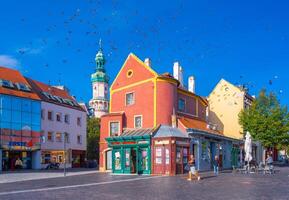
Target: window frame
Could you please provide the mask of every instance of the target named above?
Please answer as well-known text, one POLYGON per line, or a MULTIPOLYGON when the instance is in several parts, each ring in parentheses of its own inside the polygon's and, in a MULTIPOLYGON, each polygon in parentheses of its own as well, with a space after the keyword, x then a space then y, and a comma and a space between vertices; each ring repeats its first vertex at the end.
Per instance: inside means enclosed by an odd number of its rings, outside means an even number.
POLYGON ((83 135, 79 134, 77 136, 77 144, 82 144, 82 136, 83 135))
POLYGON ((48 110, 47 113, 47 119, 50 121, 54 121, 54 115, 53 117, 54 112, 50 110, 48 110), (51 113, 51 120, 49 117, 49 113, 51 113))
POLYGON ((59 112, 57 112, 56 115, 56 121, 58 122, 62 122, 62 114, 59 112), (58 121, 58 117, 59 115, 59 119, 58 121))
POLYGON ((56 142, 63 142, 63 137, 62 139, 63 134, 60 132, 56 132, 55 134, 55 138, 56 142), (60 134, 60 139, 59 141, 57 135, 60 134))
POLYGON ((134 115, 134 128, 142 128, 143 126, 143 115, 134 115), (141 117, 141 126, 140 127, 136 127, 136 119, 137 117, 141 117))
POLYGON ((186 112, 186 100, 183 98, 178 98, 178 110, 182 112, 186 112), (181 109, 180 106, 179 102, 181 101, 184 101, 184 109, 181 109))
POLYGON ((78 126, 82 126, 81 120, 82 122, 81 118, 82 119, 81 117, 77 117, 77 124, 78 126))
POLYGON ((136 92, 133 91, 125 93, 125 105, 127 106, 131 106, 135 104, 135 93, 136 92), (127 96, 130 94, 134 95, 133 96, 133 102, 130 104, 127 103, 127 98, 128 100, 127 96))
POLYGON ((54 135, 53 131, 47 131, 47 142, 54 142, 54 135), (49 133, 51 133, 51 140, 49 140, 49 133))
POLYGON ((115 136, 115 134, 113 135, 111 131, 111 124, 114 123, 118 123, 118 131, 117 135, 121 134, 120 133, 120 121, 109 121, 109 125, 108 123, 109 127, 109 135, 111 136, 115 136))
POLYGON ((71 123, 70 122, 70 115, 69 114, 65 114, 64 117, 64 122, 67 124, 71 123), (69 118, 66 118, 67 117, 69 118), (66 119, 67 119, 67 120, 66 121, 66 119))

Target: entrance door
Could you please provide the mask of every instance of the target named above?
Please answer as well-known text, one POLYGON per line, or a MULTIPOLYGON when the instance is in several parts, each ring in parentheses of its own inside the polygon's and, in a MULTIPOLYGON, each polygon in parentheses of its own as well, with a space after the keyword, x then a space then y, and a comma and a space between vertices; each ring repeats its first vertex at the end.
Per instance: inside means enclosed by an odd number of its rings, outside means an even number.
POLYGON ((130 173, 134 173, 133 174, 137 172, 137 153, 136 148, 132 148, 131 151, 131 160, 130 173))
POLYGON ((138 174, 149 174, 150 172, 150 168, 149 157, 150 159, 149 155, 150 153, 148 148, 140 148, 138 152, 138 174))
POLYGON ((112 152, 113 151, 110 150, 106 151, 106 155, 105 153, 106 159, 106 170, 111 170, 112 168, 112 152))

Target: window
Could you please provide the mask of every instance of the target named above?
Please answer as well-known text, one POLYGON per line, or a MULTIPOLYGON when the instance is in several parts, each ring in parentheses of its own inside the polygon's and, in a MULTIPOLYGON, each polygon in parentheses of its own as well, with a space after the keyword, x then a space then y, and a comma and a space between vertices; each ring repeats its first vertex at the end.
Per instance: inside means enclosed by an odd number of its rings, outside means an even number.
POLYGON ((48 132, 47 135, 47 141, 52 142, 53 142, 53 133, 52 132, 48 132))
POLYGON ((81 117, 78 117, 77 120, 77 125, 80 126, 81 126, 81 117))
POLYGON ((142 116, 135 116, 134 119, 134 127, 137 128, 142 128, 142 116))
POLYGON ((21 83, 17 83, 14 85, 16 85, 18 90, 27 91, 25 92, 30 92, 31 90, 28 85, 21 83))
POLYGON ((128 70, 127 72, 127 76, 128 78, 132 77, 133 73, 133 71, 132 70, 128 70))
POLYGON ((69 115, 67 113, 64 117, 64 119, 65 123, 69 123, 69 115))
POLYGON ((56 120, 59 122, 61 122, 61 113, 56 113, 56 120))
POLYGON ((53 120, 53 112, 52 111, 48 111, 48 120, 53 120))
POLYGON ((81 135, 77 135, 77 142, 78 144, 82 144, 82 139, 81 135))
POLYGON ((179 99, 178 102, 178 109, 181 111, 185 111, 185 100, 183 99, 179 99))
POLYGON ((110 134, 111 136, 115 136, 119 134, 119 122, 110 122, 110 134))
POLYGON ((162 164, 162 148, 161 147, 157 147, 155 150, 155 163, 158 164, 162 164))
POLYGON ((58 132, 56 134, 56 141, 58 142, 62 142, 62 134, 58 132))
POLYGON ((2 79, 0 79, 0 86, 8 88, 14 88, 14 86, 12 82, 8 80, 2 79))
POLYGON ((126 96, 126 105, 128 106, 129 105, 133 105, 134 103, 134 93, 133 92, 131 93, 127 93, 126 96))

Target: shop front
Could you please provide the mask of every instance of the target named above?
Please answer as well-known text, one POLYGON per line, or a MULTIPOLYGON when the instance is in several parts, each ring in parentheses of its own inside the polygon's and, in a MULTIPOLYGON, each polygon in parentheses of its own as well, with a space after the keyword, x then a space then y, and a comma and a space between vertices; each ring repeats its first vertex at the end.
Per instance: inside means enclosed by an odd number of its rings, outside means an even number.
POLYGON ((86 155, 86 151, 80 150, 72 150, 72 168, 76 168, 85 167, 85 161, 86 155))
POLYGON ((190 141, 186 134, 175 128, 165 125, 161 125, 153 137, 152 142, 153 149, 152 158, 152 168, 153 174, 170 175, 182 174, 186 172, 184 169, 188 162, 189 157, 190 153, 189 149, 190 145, 190 141))
POLYGON ((121 136, 106 138, 108 145, 111 149, 111 156, 112 158, 111 163, 112 173, 121 174, 151 174, 151 131, 139 129, 134 131, 130 130, 131 131, 125 131, 121 136))
POLYGON ((13 96, 5 95, 0 94, 0 154, 2 154, 0 161, 0 170, 15 170, 16 166, 16 160, 22 164, 18 164, 18 168, 25 169, 40 169, 40 134, 41 120, 40 114, 41 110, 40 105, 40 101, 13 96))
POLYGON ((14 170, 17 168, 16 163, 16 161, 20 159, 21 161, 21 169, 32 169, 39 168, 38 165, 38 161, 40 160, 39 156, 40 154, 40 150, 36 147, 27 146, 27 142, 9 142, 9 147, 5 146, 7 145, 2 145, 2 169, 3 171, 14 170))
POLYGON ((190 149, 195 149, 194 152, 196 160, 196 166, 198 170, 203 171, 208 171, 213 169, 213 161, 216 155, 219 160, 219 165, 220 169, 228 169, 232 168, 233 160, 232 153, 237 150, 233 150, 233 142, 238 141, 231 138, 226 137, 220 134, 216 134, 204 131, 198 130, 189 129, 188 132, 191 138, 190 149))
POLYGON ((66 167, 71 168, 72 164, 71 163, 71 155, 72 151, 70 149, 65 152, 62 150, 42 150, 41 153, 41 164, 43 169, 44 169, 51 163, 59 163, 61 169, 62 168, 64 167, 65 159, 64 159, 66 155, 66 167))

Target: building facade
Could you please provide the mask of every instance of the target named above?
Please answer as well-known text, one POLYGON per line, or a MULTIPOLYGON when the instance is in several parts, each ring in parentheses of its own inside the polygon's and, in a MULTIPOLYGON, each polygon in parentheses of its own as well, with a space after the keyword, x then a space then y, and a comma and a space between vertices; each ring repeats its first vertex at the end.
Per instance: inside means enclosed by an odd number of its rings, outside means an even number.
POLYGON ((67 163, 67 167, 79 167, 84 166, 86 151, 86 120, 87 114, 72 96, 71 97, 65 87, 54 87, 22 76, 19 71, 3 67, 0 67, 0 158, 1 170, 14 170, 15 166, 16 160, 20 159, 22 162, 22 169, 38 169, 45 168, 49 162, 58 162, 62 168, 64 161, 67 163))
MULTIPOLYGON (((251 95, 249 95, 245 88, 240 86, 236 86, 229 82, 223 79, 218 83, 208 97, 209 105, 209 121, 217 127, 215 128, 225 136, 233 138, 239 140, 243 140, 244 136, 243 135, 244 130, 239 123, 239 113, 244 109, 249 109, 254 99, 251 95)), ((235 166, 242 164, 244 157, 243 146, 243 142, 239 143, 233 144, 233 149, 232 156, 233 162, 235 166)), ((259 162, 263 160, 263 149, 259 143, 254 143, 253 148, 253 159, 259 162)))
POLYGON ((43 139, 41 145, 41 167, 44 168, 51 162, 55 162, 60 163, 60 167, 63 167, 65 162, 67 167, 84 167, 86 154, 86 127, 87 113, 68 92, 64 87, 57 87, 48 85, 31 79, 27 79, 30 84, 41 100, 41 130, 43 139))
POLYGON ((93 114, 94 117, 99 118, 103 115, 108 113, 109 108, 108 89, 108 82, 109 80, 107 74, 106 76, 105 65, 106 61, 102 51, 101 41, 100 40, 100 45, 98 53, 97 53, 95 58, 96 64, 96 72, 91 75, 92 88, 93 98, 90 100, 89 105, 92 110, 93 114))
MULTIPOLYGON (((185 172, 183 168, 187 162, 189 154, 194 154, 199 163, 198 170, 204 170, 211 169, 212 165, 212 159, 214 155, 222 155, 217 149, 226 149, 226 152, 230 152, 232 139, 225 137, 219 132, 213 129, 207 122, 207 110, 208 104, 207 100, 195 94, 194 91, 189 91, 184 87, 183 80, 182 69, 178 62, 174 63, 173 71, 177 73, 173 76, 167 73, 163 74, 157 74, 151 67, 151 63, 149 59, 142 61, 134 55, 130 54, 123 65, 111 86, 110 91, 110 109, 108 114, 104 115, 101 119, 100 154, 100 170, 103 171, 111 170, 115 173, 137 173, 168 174, 172 175, 185 172), (211 142, 211 149, 207 148, 202 148, 201 142, 194 144, 195 138, 199 141, 206 141, 211 142), (210 156, 206 162, 208 166, 204 165, 200 155, 204 155, 209 149, 212 153, 206 153, 210 156)), ((230 168, 230 156, 221 156, 222 161, 227 162, 222 166, 230 168)), ((190 88, 195 88, 194 82, 190 79, 188 84, 193 84, 190 88)))
POLYGON ((21 168, 28 169, 36 169, 40 168, 40 146, 41 122, 40 118, 41 108, 41 103, 40 99, 23 76, 18 71, 2 67, 0 67, 0 166, 0 170, 15 170, 15 161, 20 158, 23 164, 21 168))

